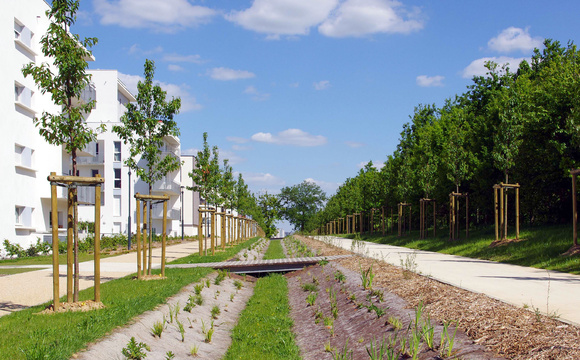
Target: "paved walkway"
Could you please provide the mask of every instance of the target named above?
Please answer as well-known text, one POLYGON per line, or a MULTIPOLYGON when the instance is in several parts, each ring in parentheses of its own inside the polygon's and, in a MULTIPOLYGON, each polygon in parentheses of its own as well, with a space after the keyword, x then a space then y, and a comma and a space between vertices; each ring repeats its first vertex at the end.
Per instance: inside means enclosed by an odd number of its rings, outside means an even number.
MULTIPOLYGON (((564 273, 470 258, 425 251, 414 250, 406 248, 365 242, 363 246, 355 246, 354 251, 361 254, 385 261, 394 265, 399 266, 408 259, 416 263, 418 272, 442 282, 474 292, 482 293, 499 300, 520 307, 526 305, 537 308, 543 313, 559 315, 561 320, 580 326, 580 276, 564 273)), ((328 236, 315 237, 348 250, 352 250, 353 240, 328 236)))
MULTIPOLYGON (((52 300, 52 265, 36 265, 25 267, 40 268, 44 267, 46 269, 0 277, 0 316, 31 306, 37 305, 52 300)), ((122 255, 109 257, 101 259, 101 283, 136 273, 137 269, 137 256, 136 251, 122 255)), ((193 241, 166 247, 166 258, 167 262, 190 255, 199 251, 198 242, 193 241)), ((80 262, 79 285, 81 290, 94 286, 94 261, 80 262)), ((66 295, 66 264, 59 266, 60 279, 59 286, 61 296, 66 295)), ((161 248, 154 248, 152 252, 153 268, 160 268, 161 262, 161 248)), ((6 268, 15 266, 1 266, 6 268)))

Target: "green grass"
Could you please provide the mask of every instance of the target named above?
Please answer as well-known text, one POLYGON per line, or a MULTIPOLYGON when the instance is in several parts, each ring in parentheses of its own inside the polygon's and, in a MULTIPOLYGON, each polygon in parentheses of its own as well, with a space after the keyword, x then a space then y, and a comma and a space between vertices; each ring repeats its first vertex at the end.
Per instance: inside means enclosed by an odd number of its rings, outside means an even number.
POLYGON ((293 323, 289 316, 288 291, 286 278, 279 274, 273 274, 265 277, 258 279, 254 290, 254 294, 243 311, 232 334, 233 343, 225 355, 224 360, 243 359, 262 359, 266 360, 281 359, 300 359, 299 350, 294 341, 294 335, 291 330, 293 323))
POLYGON ((39 270, 42 270, 42 268, 10 268, 6 269, 0 269, 0 275, 10 275, 22 273, 39 270))
MULTIPOLYGON (((19 311, 0 318, 0 354, 2 359, 68 359, 76 352, 86 347, 88 343, 96 340, 110 332, 118 326, 124 325, 134 317, 165 302, 167 298, 175 294, 186 285, 197 281, 214 270, 207 268, 195 269, 166 269, 167 279, 154 281, 134 281, 129 276, 101 284, 101 299, 107 308, 90 312, 64 313, 49 315, 36 315, 39 311, 43 310, 49 303, 19 311)), ((254 238, 243 244, 238 245, 216 255, 200 258, 197 254, 180 259, 181 263, 194 262, 209 262, 226 260, 258 239, 254 238)), ((80 291, 80 301, 94 298, 93 288, 80 291)))
POLYGON ((270 240, 270 243, 263 258, 264 260, 271 259, 281 259, 286 257, 284 254, 283 249, 281 244, 281 240, 270 240))
MULTIPOLYGON (((580 256, 565 257, 559 256, 572 246, 572 227, 570 223, 566 225, 556 225, 532 227, 520 230, 520 238, 526 240, 492 248, 488 247, 495 239, 495 231, 493 226, 480 229, 470 230, 470 238, 466 240, 464 230, 460 231, 461 240, 448 241, 449 235, 448 229, 437 229, 438 236, 434 239, 431 231, 427 239, 419 239, 419 231, 413 231, 410 236, 399 237, 395 234, 383 236, 379 235, 362 235, 361 239, 378 243, 456 255, 538 268, 561 271, 580 275, 580 256)), ((513 228, 508 238, 514 238, 513 228)))

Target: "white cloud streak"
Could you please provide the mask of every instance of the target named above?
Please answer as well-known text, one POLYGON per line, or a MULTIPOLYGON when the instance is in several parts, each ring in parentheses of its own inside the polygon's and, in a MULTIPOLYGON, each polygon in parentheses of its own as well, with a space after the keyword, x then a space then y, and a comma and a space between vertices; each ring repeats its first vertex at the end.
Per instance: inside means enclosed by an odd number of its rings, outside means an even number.
POLYGON ((255 101, 265 101, 265 100, 269 99, 270 95, 269 93, 264 93, 260 92, 253 86, 249 86, 242 92, 245 94, 251 95, 252 99, 255 101))
POLYGON ((193 5, 186 0, 166 0, 162 1, 156 0, 93 0, 95 12, 101 17, 100 23, 104 25, 116 25, 127 28, 145 28, 160 32, 175 32, 190 27, 194 27, 201 24, 209 22, 217 13, 216 11, 207 7, 193 5))
POLYGON ((500 57, 486 57, 478 59, 473 61, 463 70, 462 74, 463 78, 471 78, 474 76, 486 76, 488 71, 485 67, 485 62, 492 61, 501 66, 507 64, 513 72, 516 70, 521 62, 521 61, 526 60, 530 63, 531 58, 515 58, 502 56, 500 57))
POLYGON ((226 81, 231 81, 241 79, 245 79, 254 78, 255 74, 251 72, 243 70, 237 70, 221 67, 216 68, 209 69, 208 74, 211 78, 215 80, 226 81))
MULTIPOLYGON (((174 97, 179 97, 181 100, 181 107, 180 112, 182 113, 195 110, 199 110, 203 107, 197 102, 195 97, 188 92, 189 87, 185 84, 179 85, 155 81, 155 85, 160 85, 163 90, 167 92, 167 96, 168 100, 174 97)), ((137 83, 140 81, 144 81, 143 77, 136 75, 131 75, 120 73, 118 73, 119 78, 127 87, 132 94, 136 95, 138 91, 137 88, 137 83)))
POLYGON ((251 141, 282 145, 288 145, 306 147, 320 146, 327 143, 326 137, 319 135, 313 135, 298 129, 287 129, 275 135, 268 133, 260 132, 251 136, 251 141))
POLYGON ((359 37, 371 34, 380 33, 399 33, 406 34, 420 30, 424 27, 423 21, 419 19, 420 12, 418 8, 414 8, 411 12, 405 10, 400 2, 387 0, 347 0, 342 2, 338 9, 318 27, 319 32, 330 37, 359 37))
POLYGON ((202 64, 206 62, 200 58, 202 57, 201 56, 196 54, 192 55, 181 55, 173 53, 174 54, 167 54, 163 56, 163 61, 176 63, 177 62, 184 62, 189 63, 202 64))
POLYGON ((346 141, 345 143, 348 147, 353 148, 359 148, 365 146, 365 144, 363 143, 351 141, 346 141))
POLYGON ((417 76, 416 81, 417 85, 421 87, 442 87, 443 85, 444 76, 438 76, 440 75, 435 76, 419 75, 421 76, 417 76))
POLYGON ((304 180, 304 181, 316 184, 317 185, 328 195, 330 195, 334 194, 340 185, 339 183, 322 181, 320 180, 316 180, 312 178, 308 178, 304 180))
POLYGON ((528 52, 536 48, 541 48, 544 39, 541 37, 532 37, 529 33, 529 28, 521 29, 523 28, 510 27, 503 30, 498 36, 493 38, 488 41, 488 47, 492 50, 503 53, 511 53, 509 52, 519 51, 523 53, 528 52))
POLYGON ((317 82, 313 83, 313 88, 314 86, 315 90, 324 90, 328 89, 331 85, 330 86, 330 81, 326 80, 324 80, 317 82))

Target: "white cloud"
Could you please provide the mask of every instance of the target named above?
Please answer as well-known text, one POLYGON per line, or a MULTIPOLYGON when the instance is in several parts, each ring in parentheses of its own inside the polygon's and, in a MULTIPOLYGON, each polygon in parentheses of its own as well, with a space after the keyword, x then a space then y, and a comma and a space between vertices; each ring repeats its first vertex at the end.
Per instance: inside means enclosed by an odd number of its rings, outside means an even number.
POLYGON ((275 135, 268 133, 259 132, 251 136, 251 140, 258 142, 262 142, 281 145, 288 145, 308 147, 315 146, 320 146, 326 144, 327 140, 326 137, 319 135, 312 135, 299 129, 287 129, 275 135))
POLYGON ((208 71, 208 75, 213 79, 223 81, 228 81, 242 79, 254 78, 255 74, 251 72, 243 70, 237 70, 221 67, 213 68, 208 71))
POLYGON ((246 29, 265 34, 267 34, 269 39, 278 39, 280 35, 307 35, 312 27, 317 25, 324 21, 330 13, 338 4, 338 0, 254 0, 251 7, 242 11, 235 11, 226 16, 226 19, 235 23, 246 29))
POLYGON ((318 27, 319 32, 327 36, 334 37, 358 37, 370 34, 379 33, 401 33, 405 34, 422 29, 424 25, 423 21, 419 19, 420 11, 418 8, 414 8, 412 12, 405 10, 400 2, 388 0, 345 0, 336 11, 318 27))
POLYGON ((266 186, 284 186, 286 182, 282 179, 269 173, 244 173, 243 176, 245 182, 249 185, 253 187, 266 186))
POLYGON ((226 139, 227 141, 232 142, 239 144, 247 143, 249 140, 245 138, 239 137, 230 136, 226 137, 226 139))
POLYGON ((197 155, 199 149, 195 148, 188 148, 190 149, 181 150, 181 154, 184 155, 197 155))
POLYGON ((144 50, 137 44, 134 44, 129 48, 128 53, 132 55, 134 54, 139 55, 150 55, 162 52, 164 47, 158 46, 152 49, 144 50))
POLYGON ((442 80, 443 81, 444 80, 444 76, 438 76, 440 75, 435 76, 419 75, 421 76, 417 76, 416 81, 417 85, 423 87, 439 87, 443 86, 442 80))
MULTIPOLYGON (((166 83, 155 81, 155 85, 160 85, 163 90, 167 92, 167 100, 169 100, 173 97, 179 97, 181 100, 181 107, 180 112, 182 113, 194 110, 198 110, 203 107, 199 104, 198 104, 195 97, 188 92, 189 87, 185 84, 179 85, 166 83)), ((138 92, 137 87, 137 83, 140 81, 144 81, 143 77, 136 75, 131 75, 120 73, 118 73, 119 78, 127 87, 130 92, 136 96, 138 92)))
POLYGON ((196 54, 192 55, 181 55, 173 53, 174 54, 168 54, 164 55, 163 60, 163 61, 172 62, 186 62, 190 63, 201 64, 205 62, 205 61, 201 59, 201 56, 196 54))
POLYGON ((326 80, 324 80, 317 82, 313 83, 313 87, 317 90, 324 90, 328 89, 331 85, 330 86, 330 81, 326 80))
POLYGON ((530 58, 515 58, 502 56, 500 57, 486 57, 478 59, 473 61, 464 69, 462 74, 463 78, 471 78, 474 76, 486 76, 488 71, 485 67, 485 62, 492 61, 496 63, 501 66, 505 64, 509 64, 510 69, 514 71, 518 68, 521 61, 526 60, 530 63, 530 58))
POLYGON ((522 28, 510 27, 503 30, 498 36, 493 38, 488 41, 488 45, 489 49, 500 52, 507 53, 515 51, 527 52, 542 46, 544 38, 538 37, 532 37, 529 33, 529 28, 522 29, 522 28))
POLYGON ((246 161, 247 159, 240 156, 234 152, 228 150, 218 149, 219 156, 220 162, 220 167, 222 163, 223 165, 223 159, 228 159, 230 165, 235 165, 246 161))
POLYGON ((351 141, 346 141, 345 143, 348 147, 353 148, 359 148, 365 146, 365 144, 363 143, 351 141))
MULTIPOLYGON (((371 161, 373 162, 373 166, 372 167, 378 170, 379 170, 384 166, 384 162, 382 161, 371 161)), ((357 167, 360 169, 364 168, 368 163, 368 161, 364 161, 359 163, 358 162, 357 167)))
POLYGON ((320 180, 316 180, 312 178, 308 178, 304 180, 304 181, 316 184, 317 185, 328 195, 330 195, 334 194, 340 185, 339 183, 322 181, 320 180))
POLYGON ((217 12, 207 7, 193 5, 186 0, 166 0, 162 1, 156 0, 95 0, 93 4, 96 13, 101 16, 101 23, 105 25, 117 25, 127 28, 147 28, 161 32, 174 32, 188 27, 192 27, 208 22, 217 12))
POLYGON ((264 93, 260 92, 253 86, 249 86, 242 92, 245 94, 251 95, 253 100, 256 101, 263 101, 267 100, 270 96, 270 94, 268 93, 264 93))
POLYGON ((168 66, 168 70, 175 72, 181 72, 186 70, 182 67, 178 65, 173 64, 169 64, 168 66))
POLYGON ((234 144, 233 146, 232 144, 232 149, 236 151, 244 151, 252 149, 252 147, 250 146, 246 146, 234 144))

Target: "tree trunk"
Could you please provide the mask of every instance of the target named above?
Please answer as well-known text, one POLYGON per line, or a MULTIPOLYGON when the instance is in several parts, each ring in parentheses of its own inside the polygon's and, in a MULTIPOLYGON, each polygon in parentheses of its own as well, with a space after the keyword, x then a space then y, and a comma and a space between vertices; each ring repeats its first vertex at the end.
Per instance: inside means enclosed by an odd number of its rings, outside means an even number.
MULTIPOLYGON (((75 185, 73 189, 73 241, 74 247, 73 251, 74 257, 74 283, 73 302, 79 302, 79 271, 78 244, 79 239, 78 236, 78 190, 75 185)), ((77 149, 73 148, 72 153, 72 166, 73 176, 77 176, 77 158, 76 150, 77 149)), ((99 221, 96 218, 95 221, 99 221)))

